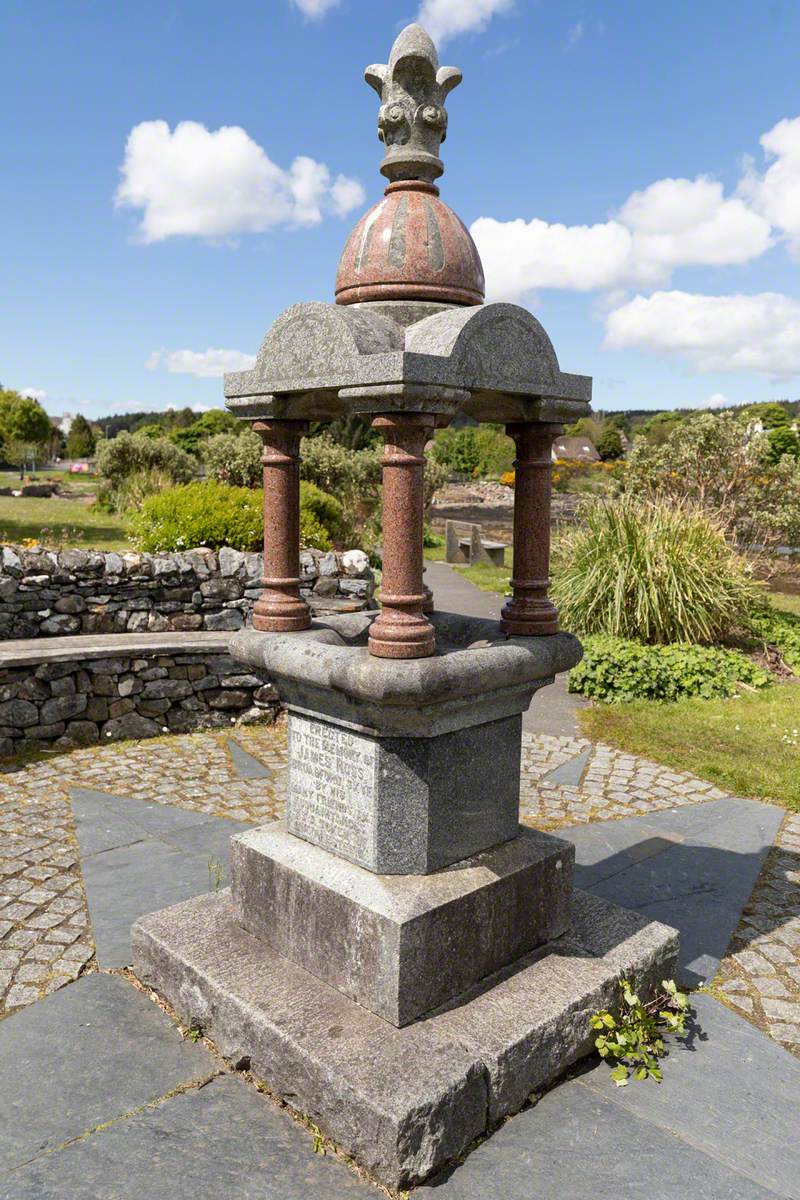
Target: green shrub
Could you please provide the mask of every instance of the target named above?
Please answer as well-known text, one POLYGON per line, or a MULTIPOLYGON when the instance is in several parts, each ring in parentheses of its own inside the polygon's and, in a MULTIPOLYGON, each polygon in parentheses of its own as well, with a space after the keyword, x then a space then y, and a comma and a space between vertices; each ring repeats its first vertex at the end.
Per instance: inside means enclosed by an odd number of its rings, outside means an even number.
POLYGON ((450 427, 437 431, 434 439, 433 458, 450 471, 478 476, 499 475, 511 469, 516 454, 513 442, 504 432, 501 426, 483 424, 478 426, 450 427))
POLYGON ((695 696, 709 699, 729 697, 735 694, 739 683, 758 688, 768 686, 771 677, 753 661, 739 651, 683 644, 651 646, 625 639, 603 636, 590 636, 584 640, 584 658, 569 674, 569 691, 608 703, 621 703, 638 699, 669 701, 695 696))
POLYGON ((239 487, 255 487, 260 485, 263 471, 262 460, 263 445, 259 436, 249 428, 238 435, 231 433, 223 433, 209 438, 202 447, 202 455, 209 477, 220 482, 239 487))
MULTIPOLYGON (((260 551, 263 541, 263 492, 259 489, 229 486, 212 480, 171 487, 145 499, 140 509, 131 519, 131 537, 138 548, 149 552, 181 550, 203 545, 215 549, 225 545, 244 551, 260 551)), ((336 499, 307 483, 301 483, 300 538, 302 546, 330 550, 333 540, 339 540, 343 521, 341 507, 336 499)))
POLYGON ((225 545, 244 551, 260 550, 263 538, 262 493, 254 489, 230 487, 214 481, 207 481, 175 486, 146 499, 131 521, 131 536, 138 549, 151 552, 187 549, 203 545, 215 549, 225 545))
POLYGON ((557 544, 554 560, 553 598, 560 609, 564 626, 580 634, 604 634, 653 644, 682 642, 713 643, 749 625, 749 615, 760 595, 746 562, 729 547, 721 530, 707 515, 683 505, 660 502, 641 502, 623 496, 611 502, 595 501, 584 508, 585 522, 565 532, 557 544))
POLYGON ((751 619, 751 627, 753 632, 766 643, 777 646, 785 663, 800 675, 800 617, 771 609, 763 609, 756 612, 751 619))
POLYGON ((105 505, 117 511, 124 511, 130 504, 130 487, 126 486, 132 477, 138 476, 138 487, 134 489, 135 502, 140 503, 143 488, 150 479, 155 489, 162 488, 164 480, 177 484, 189 482, 195 474, 196 464, 194 459, 166 438, 154 438, 121 432, 113 440, 99 440, 97 452, 97 472, 106 482, 101 491, 101 498, 105 505))

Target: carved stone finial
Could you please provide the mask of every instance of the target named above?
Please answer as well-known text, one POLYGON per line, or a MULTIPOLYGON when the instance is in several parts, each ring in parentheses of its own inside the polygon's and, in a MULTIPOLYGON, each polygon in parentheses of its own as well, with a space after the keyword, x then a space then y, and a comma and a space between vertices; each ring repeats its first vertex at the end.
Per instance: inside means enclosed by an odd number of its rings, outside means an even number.
POLYGON ((411 24, 402 30, 395 41, 387 64, 374 64, 366 68, 365 79, 381 98, 377 134, 387 148, 380 170, 389 180, 420 179, 432 182, 445 170, 437 150, 446 137, 447 115, 444 105, 445 97, 463 80, 459 68, 439 65, 434 42, 419 24, 411 24))

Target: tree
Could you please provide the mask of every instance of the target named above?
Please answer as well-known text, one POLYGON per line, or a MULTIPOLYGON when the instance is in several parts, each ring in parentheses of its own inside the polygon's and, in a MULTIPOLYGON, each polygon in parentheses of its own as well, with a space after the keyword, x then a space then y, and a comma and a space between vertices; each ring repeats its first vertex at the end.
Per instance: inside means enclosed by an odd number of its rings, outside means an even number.
POLYGON ((4 457, 14 465, 19 465, 22 475, 26 462, 31 461, 34 466, 37 455, 42 458, 52 437, 53 427, 51 420, 39 402, 12 390, 0 391, 0 440, 4 457))
POLYGON ((788 424, 788 414, 786 408, 776 402, 766 402, 753 405, 744 410, 744 415, 751 421, 760 421, 764 430, 771 430, 779 427, 788 424))
POLYGON ((651 444, 657 446, 663 444, 672 434, 674 430, 687 423, 688 419, 687 414, 674 410, 659 412, 647 420, 635 430, 637 437, 644 438, 651 444))
POLYGON ((621 435, 618 429, 609 426, 596 443, 596 449, 602 461, 610 461, 617 460, 623 457, 624 450, 621 435))
POLYGON ((66 447, 67 456, 72 459, 88 458, 94 453, 96 440, 93 430, 86 418, 79 414, 74 419, 71 425, 67 436, 66 447))
POLYGON ((767 441, 768 445, 765 455, 765 464, 776 465, 785 454, 796 460, 800 460, 800 437, 785 424, 773 427, 767 434, 767 441))
POLYGON ((167 437, 167 431, 163 425, 155 423, 141 424, 133 431, 133 436, 146 438, 152 440, 162 439, 167 437))

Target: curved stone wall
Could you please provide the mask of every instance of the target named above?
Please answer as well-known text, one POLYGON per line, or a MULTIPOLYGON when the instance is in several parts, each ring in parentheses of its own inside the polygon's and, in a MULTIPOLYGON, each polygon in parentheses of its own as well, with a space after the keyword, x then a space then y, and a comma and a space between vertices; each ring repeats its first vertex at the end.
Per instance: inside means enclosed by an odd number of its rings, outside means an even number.
POLYGON ((40 642, 8 643, 0 648, 0 758, 47 747, 66 748, 103 741, 146 737, 269 720, 278 712, 278 695, 263 672, 247 669, 227 654, 227 634, 202 633, 140 636, 55 638, 40 642))

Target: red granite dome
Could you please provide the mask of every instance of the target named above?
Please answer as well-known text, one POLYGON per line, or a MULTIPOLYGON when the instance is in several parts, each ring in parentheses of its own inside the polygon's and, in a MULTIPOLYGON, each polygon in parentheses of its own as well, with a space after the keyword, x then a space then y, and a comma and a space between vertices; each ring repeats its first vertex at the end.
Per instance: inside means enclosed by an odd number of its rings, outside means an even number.
POLYGON ((476 247, 468 231, 456 214, 441 200, 436 186, 423 180, 400 180, 389 185, 382 200, 361 219, 352 232, 341 257, 337 274, 335 298, 338 305, 367 301, 414 300, 476 305, 483 303, 485 292, 483 269, 476 247))

